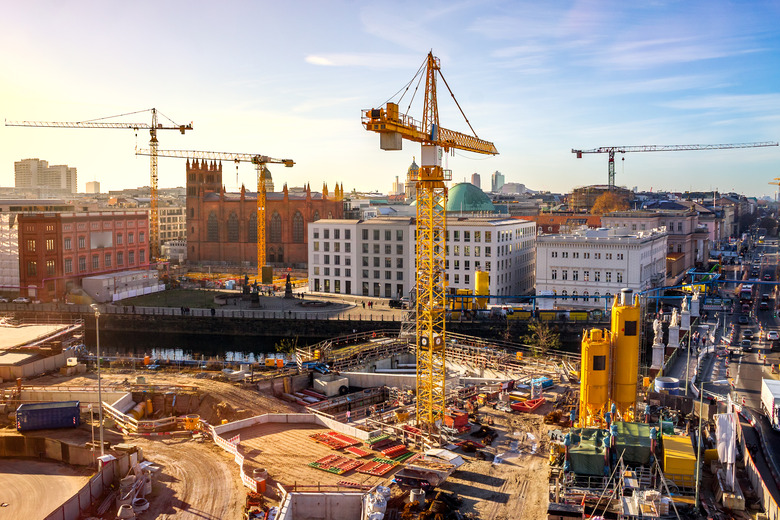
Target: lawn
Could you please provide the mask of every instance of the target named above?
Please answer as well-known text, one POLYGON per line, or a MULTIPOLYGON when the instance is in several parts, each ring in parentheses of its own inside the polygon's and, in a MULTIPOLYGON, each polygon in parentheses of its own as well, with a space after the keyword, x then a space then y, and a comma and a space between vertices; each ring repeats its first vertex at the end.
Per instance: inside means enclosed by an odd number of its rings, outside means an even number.
POLYGON ((174 289, 126 299, 121 301, 121 305, 128 306, 168 307, 215 308, 221 307, 214 303, 214 298, 220 295, 231 295, 236 296, 235 292, 230 293, 208 290, 174 289))

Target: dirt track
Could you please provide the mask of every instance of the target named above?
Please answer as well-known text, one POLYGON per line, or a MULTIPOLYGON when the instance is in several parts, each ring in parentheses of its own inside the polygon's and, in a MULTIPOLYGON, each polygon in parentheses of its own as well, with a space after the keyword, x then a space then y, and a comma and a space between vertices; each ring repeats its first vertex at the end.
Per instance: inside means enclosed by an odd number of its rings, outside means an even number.
POLYGON ((88 482, 93 473, 91 469, 70 466, 60 463, 26 459, 3 459, 0 463, 0 503, 7 503, 7 507, 0 507, 0 519, 15 520, 19 519, 32 520, 44 518, 71 497, 88 482))

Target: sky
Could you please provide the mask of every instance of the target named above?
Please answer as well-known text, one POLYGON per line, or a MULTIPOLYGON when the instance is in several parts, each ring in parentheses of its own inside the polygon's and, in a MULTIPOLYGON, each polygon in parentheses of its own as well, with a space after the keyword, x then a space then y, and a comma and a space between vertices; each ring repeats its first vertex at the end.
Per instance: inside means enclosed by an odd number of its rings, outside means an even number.
MULTIPOLYGON (((396 176, 402 181, 414 157, 419 164, 420 145, 405 140, 402 151, 380 151, 379 136, 361 127, 361 110, 383 106, 410 82, 430 51, 440 59, 442 74, 469 122, 463 118, 442 80, 437 84, 440 126, 469 134, 469 123, 480 138, 494 142, 500 155, 486 156, 458 151, 445 159, 455 182, 479 173, 487 191, 494 171, 531 189, 566 193, 576 186, 607 183, 607 154, 587 154, 578 160, 570 150, 614 146, 742 143, 780 141, 780 2, 702 0, 633 2, 584 0, 540 2, 511 1, 220 1, 110 2, 106 1, 34 1, 5 3, 0 29, 0 115, 4 120, 83 121, 153 108, 177 124, 193 123, 192 132, 159 131, 159 148, 248 153, 295 160, 295 167, 269 166, 277 187, 310 185, 314 191, 342 182, 345 190, 388 192, 396 176)), ((88 181, 99 180, 102 191, 149 186, 149 157, 135 156, 135 147, 148 148, 148 131, 2 127, 0 131, 0 186, 14 186, 14 161, 37 158, 77 168, 79 192, 88 181)), ((767 184, 780 174, 780 146, 729 150, 628 153, 616 158, 616 184, 646 191, 735 191, 751 196, 774 195, 776 187, 767 184)), ((228 191, 257 186, 253 166, 224 164, 223 182, 228 191)), ((160 158, 159 187, 173 187, 185 184, 185 160, 160 158)), ((414 97, 412 88, 400 101, 401 111, 421 120, 424 81, 414 97)), ((150 123, 149 112, 114 118, 108 121, 150 123)))

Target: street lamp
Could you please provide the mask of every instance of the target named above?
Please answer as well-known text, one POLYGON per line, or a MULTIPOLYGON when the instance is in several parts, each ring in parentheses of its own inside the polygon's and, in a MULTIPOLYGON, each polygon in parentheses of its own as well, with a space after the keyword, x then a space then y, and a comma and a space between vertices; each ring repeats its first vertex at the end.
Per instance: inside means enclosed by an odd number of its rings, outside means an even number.
POLYGON ((700 505, 699 498, 699 491, 701 467, 701 463, 700 459, 702 439, 701 438, 702 432, 703 414, 702 410, 703 406, 704 385, 708 383, 711 384, 728 384, 729 380, 715 380, 717 381, 704 382, 700 382, 699 393, 700 393, 699 404, 699 421, 697 441, 697 450, 696 461, 697 467, 696 474, 695 509, 699 509, 700 505))
POLYGON ((99 328, 99 322, 100 312, 96 304, 92 303, 90 306, 94 312, 96 323, 96 337, 97 359, 98 392, 99 430, 99 436, 101 457, 104 455, 104 431, 103 426, 102 387, 100 365, 100 351, 99 328))

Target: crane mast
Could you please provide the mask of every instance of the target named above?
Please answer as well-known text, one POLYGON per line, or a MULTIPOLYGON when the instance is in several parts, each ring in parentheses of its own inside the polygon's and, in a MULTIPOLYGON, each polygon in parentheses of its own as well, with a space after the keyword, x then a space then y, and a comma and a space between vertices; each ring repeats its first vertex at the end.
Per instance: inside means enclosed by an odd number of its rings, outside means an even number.
POLYGON ((152 262, 159 258, 160 251, 159 234, 158 168, 157 151, 158 145, 157 130, 177 130, 182 134, 193 129, 192 124, 186 125, 163 125, 158 123, 158 112, 156 108, 95 120, 76 122, 26 121, 6 121, 5 125, 10 126, 57 128, 129 129, 137 132, 140 129, 148 129, 150 133, 150 149, 148 154, 150 158, 150 208, 149 231, 150 261, 152 262), (152 120, 151 124, 145 123, 102 121, 105 119, 147 112, 151 112, 152 120))
POLYGON ((446 287, 445 256, 447 181, 451 180, 451 172, 441 166, 442 152, 457 149, 493 155, 498 153, 493 143, 479 139, 475 136, 440 128, 437 101, 436 75, 441 75, 439 60, 429 53, 425 65, 426 82, 422 123, 400 114, 396 103, 387 103, 385 108, 362 110, 362 123, 366 130, 380 133, 380 148, 387 150, 401 150, 402 139, 422 143, 421 166, 417 174, 410 171, 407 181, 415 184, 417 193, 415 310, 416 314, 416 351, 417 355, 416 376, 416 415, 418 427, 433 435, 438 430, 437 421, 441 421, 445 410, 445 366, 446 356, 445 293, 446 287))
POLYGON ((271 271, 266 265, 266 178, 266 164, 282 164, 286 167, 291 167, 296 163, 291 159, 277 159, 258 154, 219 152, 184 150, 155 150, 148 150, 140 149, 136 151, 136 155, 154 155, 154 157, 164 157, 207 160, 232 161, 236 163, 249 162, 255 165, 257 172, 257 263, 258 275, 261 279, 261 283, 267 284, 272 282, 271 271))
POLYGON ((748 148, 778 146, 778 142, 754 142, 752 143, 712 144, 702 145, 698 144, 684 145, 650 145, 628 146, 611 146, 603 147, 587 150, 572 149, 571 152, 575 154, 577 158, 582 158, 582 154, 599 153, 608 153, 608 186, 610 190, 615 189, 615 170, 614 161, 615 153, 642 152, 671 151, 685 151, 706 150, 725 149, 748 148))

